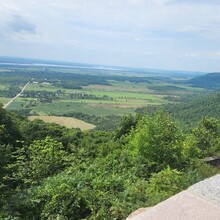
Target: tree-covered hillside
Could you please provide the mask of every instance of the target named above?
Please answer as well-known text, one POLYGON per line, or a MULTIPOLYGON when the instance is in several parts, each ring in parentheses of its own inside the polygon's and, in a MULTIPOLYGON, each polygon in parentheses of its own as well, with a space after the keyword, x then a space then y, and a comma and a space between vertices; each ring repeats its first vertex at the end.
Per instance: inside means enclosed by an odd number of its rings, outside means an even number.
POLYGON ((211 73, 204 75, 192 78, 192 79, 187 82, 188 83, 192 85, 192 86, 205 88, 210 89, 220 89, 220 73, 216 72, 217 73, 211 73))
POLYGON ((220 124, 218 120, 213 118, 204 118, 191 134, 185 134, 179 126, 164 112, 157 112, 151 116, 147 115, 127 116, 123 117, 119 126, 114 132, 94 131, 83 132, 78 129, 68 129, 55 124, 49 124, 39 120, 31 122, 20 116, 0 108, 0 130, 1 134, 0 143, 0 219, 20 219, 24 220, 53 219, 101 219, 125 219, 128 214, 139 207, 151 206, 186 188, 193 183, 215 174, 217 170, 201 162, 200 159, 207 156, 218 155, 220 151, 220 124))
POLYGON ((139 108, 135 111, 139 114, 143 114, 147 113, 152 114, 160 109, 162 109, 168 113, 172 117, 177 121, 180 122, 180 123, 185 130, 189 130, 198 125, 199 122, 205 117, 212 117, 218 119, 220 119, 220 114, 219 116, 220 108, 220 92, 212 92, 208 93, 198 94, 193 95, 185 96, 182 97, 181 102, 174 104, 165 105, 159 106, 150 106, 142 108, 139 108))
POLYGON ((167 105, 165 108, 167 112, 176 119, 182 122, 182 124, 186 127, 192 127, 199 123, 198 122, 202 120, 202 118, 206 116, 220 119, 220 114, 219 116, 220 108, 220 93, 218 92, 212 92, 214 93, 210 93, 202 95, 197 95, 194 97, 190 97, 186 99, 186 100, 179 104, 167 105))

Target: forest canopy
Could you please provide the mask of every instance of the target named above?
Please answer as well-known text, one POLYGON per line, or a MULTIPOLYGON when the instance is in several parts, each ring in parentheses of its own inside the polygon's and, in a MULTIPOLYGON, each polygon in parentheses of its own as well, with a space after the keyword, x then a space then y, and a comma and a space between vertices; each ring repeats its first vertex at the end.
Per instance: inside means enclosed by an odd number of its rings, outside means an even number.
POLYGON ((189 133, 183 132, 176 122, 166 113, 162 111, 157 112, 152 115, 128 115, 123 117, 118 127, 113 132, 95 131, 82 131, 78 129, 68 129, 55 124, 51 124, 38 120, 29 122, 26 118, 0 108, 0 130, 1 134, 0 143, 0 178, 0 215, 1 219, 124 219, 134 210, 140 207, 151 206, 186 188, 196 182, 213 175, 219 171, 214 168, 203 163, 201 159, 208 156, 218 155, 220 151, 220 125, 218 120, 213 118, 205 118, 189 133))

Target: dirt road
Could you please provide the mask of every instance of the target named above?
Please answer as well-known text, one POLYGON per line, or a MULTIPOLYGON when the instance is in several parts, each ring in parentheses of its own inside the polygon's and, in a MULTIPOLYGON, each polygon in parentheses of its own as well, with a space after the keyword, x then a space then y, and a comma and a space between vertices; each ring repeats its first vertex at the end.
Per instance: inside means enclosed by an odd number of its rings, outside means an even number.
POLYGON ((22 89, 20 93, 19 93, 7 103, 3 106, 4 109, 8 107, 11 103, 23 93, 26 88, 30 83, 29 81, 22 89))

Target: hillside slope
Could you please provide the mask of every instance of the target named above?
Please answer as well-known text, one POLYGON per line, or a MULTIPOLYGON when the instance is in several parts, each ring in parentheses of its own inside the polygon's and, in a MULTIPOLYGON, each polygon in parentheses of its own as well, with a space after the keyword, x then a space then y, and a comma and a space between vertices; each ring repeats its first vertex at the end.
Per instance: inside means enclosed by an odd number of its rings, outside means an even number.
POLYGON ((211 89, 220 89, 220 73, 218 72, 214 72, 216 73, 211 73, 196 77, 195 77, 188 81, 189 84, 196 87, 199 87, 211 89))
POLYGON ((198 123, 202 118, 206 116, 211 117, 220 118, 219 111, 220 113, 220 92, 215 92, 213 93, 209 93, 204 95, 198 96, 195 97, 180 104, 178 104, 166 106, 166 110, 176 119, 182 122, 187 126, 191 127, 198 123))

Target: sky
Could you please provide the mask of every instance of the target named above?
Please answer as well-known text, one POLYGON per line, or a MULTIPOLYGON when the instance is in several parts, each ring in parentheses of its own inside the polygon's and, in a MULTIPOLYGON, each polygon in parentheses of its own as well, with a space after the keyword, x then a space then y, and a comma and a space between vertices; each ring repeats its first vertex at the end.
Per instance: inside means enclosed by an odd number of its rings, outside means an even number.
POLYGON ((106 65, 140 67, 160 69, 200 71, 207 72, 220 71, 220 0, 0 0, 0 55, 5 56, 47 59, 54 60, 106 65))

